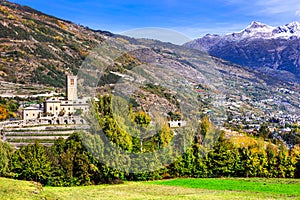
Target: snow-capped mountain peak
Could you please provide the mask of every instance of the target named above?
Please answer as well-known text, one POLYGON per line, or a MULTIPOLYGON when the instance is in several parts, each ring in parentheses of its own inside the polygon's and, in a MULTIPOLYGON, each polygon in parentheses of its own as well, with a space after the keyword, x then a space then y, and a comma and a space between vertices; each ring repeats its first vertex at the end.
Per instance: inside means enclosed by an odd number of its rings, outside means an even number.
POLYGON ((270 29, 274 29, 274 27, 270 26, 267 25, 260 22, 253 21, 245 30, 249 30, 250 31, 254 30, 259 31, 269 31, 270 29))
POLYGON ((263 39, 274 39, 278 38, 287 39, 294 37, 300 38, 300 23, 296 21, 297 22, 292 22, 288 24, 281 26, 275 27, 264 24, 260 22, 253 21, 249 26, 239 32, 228 34, 224 37, 227 39, 233 40, 252 39, 262 38, 263 39))
POLYGON ((273 34, 278 38, 285 38, 298 37, 296 38, 300 37, 300 23, 298 22, 291 22, 291 23, 281 26, 278 27, 273 30, 273 34))
POLYGON ((191 48, 202 50, 206 50, 211 55, 244 66, 253 67, 251 68, 266 70, 265 72, 273 74, 288 81, 295 80, 300 83, 300 55, 299 51, 300 47, 300 22, 291 22, 291 23, 276 27, 269 26, 259 22, 252 22, 249 26, 239 32, 237 32, 221 36, 208 35, 185 44, 184 46, 191 48))

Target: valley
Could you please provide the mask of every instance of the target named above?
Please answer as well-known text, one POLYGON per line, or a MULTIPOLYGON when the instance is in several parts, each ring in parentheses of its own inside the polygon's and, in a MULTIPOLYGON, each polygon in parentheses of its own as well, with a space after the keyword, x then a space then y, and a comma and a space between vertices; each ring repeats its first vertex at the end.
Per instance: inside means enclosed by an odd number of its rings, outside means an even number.
POLYGON ((272 27, 255 21, 240 32, 224 35, 208 35, 182 45, 145 38, 133 38, 123 35, 97 30, 49 15, 28 7, 7 1, 0 1, 0 176, 5 178, 0 178, 0 196, 33 199, 99 199, 116 199, 121 195, 126 199, 195 199, 201 197, 208 199, 216 198, 231 199, 278 199, 299 198, 299 182, 296 178, 300 178, 300 105, 299 58, 300 23, 296 22, 277 27, 272 27))

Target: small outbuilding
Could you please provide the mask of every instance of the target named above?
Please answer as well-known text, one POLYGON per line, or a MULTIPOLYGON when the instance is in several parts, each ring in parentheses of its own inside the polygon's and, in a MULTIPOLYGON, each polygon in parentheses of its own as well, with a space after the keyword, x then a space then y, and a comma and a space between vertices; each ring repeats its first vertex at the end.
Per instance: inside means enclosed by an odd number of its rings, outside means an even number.
POLYGON ((26 107, 23 111, 23 120, 37 119, 40 117, 40 113, 43 112, 37 108, 33 107, 26 107))

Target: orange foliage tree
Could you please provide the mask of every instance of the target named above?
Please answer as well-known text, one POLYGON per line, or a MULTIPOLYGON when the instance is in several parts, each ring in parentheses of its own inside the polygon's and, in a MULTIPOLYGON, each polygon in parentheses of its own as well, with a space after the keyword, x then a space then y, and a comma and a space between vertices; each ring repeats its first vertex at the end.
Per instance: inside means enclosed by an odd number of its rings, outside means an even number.
POLYGON ((8 114, 6 109, 0 105, 0 121, 6 120, 7 118, 7 116, 8 114))

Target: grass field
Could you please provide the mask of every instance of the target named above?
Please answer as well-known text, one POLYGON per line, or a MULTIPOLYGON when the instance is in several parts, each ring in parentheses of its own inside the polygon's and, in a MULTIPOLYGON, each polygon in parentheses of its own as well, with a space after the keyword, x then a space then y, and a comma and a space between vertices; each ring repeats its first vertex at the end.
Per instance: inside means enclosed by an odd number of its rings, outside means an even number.
POLYGON ((221 179, 216 179, 212 178, 210 179, 179 179, 159 181, 152 182, 150 183, 155 184, 173 186, 179 186, 187 188, 196 188, 214 190, 242 191, 257 192, 262 193, 277 194, 281 194, 291 196, 300 196, 300 179, 263 179, 253 178, 249 179, 243 178, 221 179))
POLYGON ((117 185, 106 185, 79 187, 62 188, 56 187, 47 187, 41 188, 38 184, 31 182, 11 180, 11 179, 0 178, 0 199, 65 199, 69 200, 94 199, 111 199, 115 200, 124 199, 164 199, 168 200, 179 199, 262 199, 300 199, 300 180, 294 179, 179 179, 148 182, 126 182, 125 184, 117 185))

